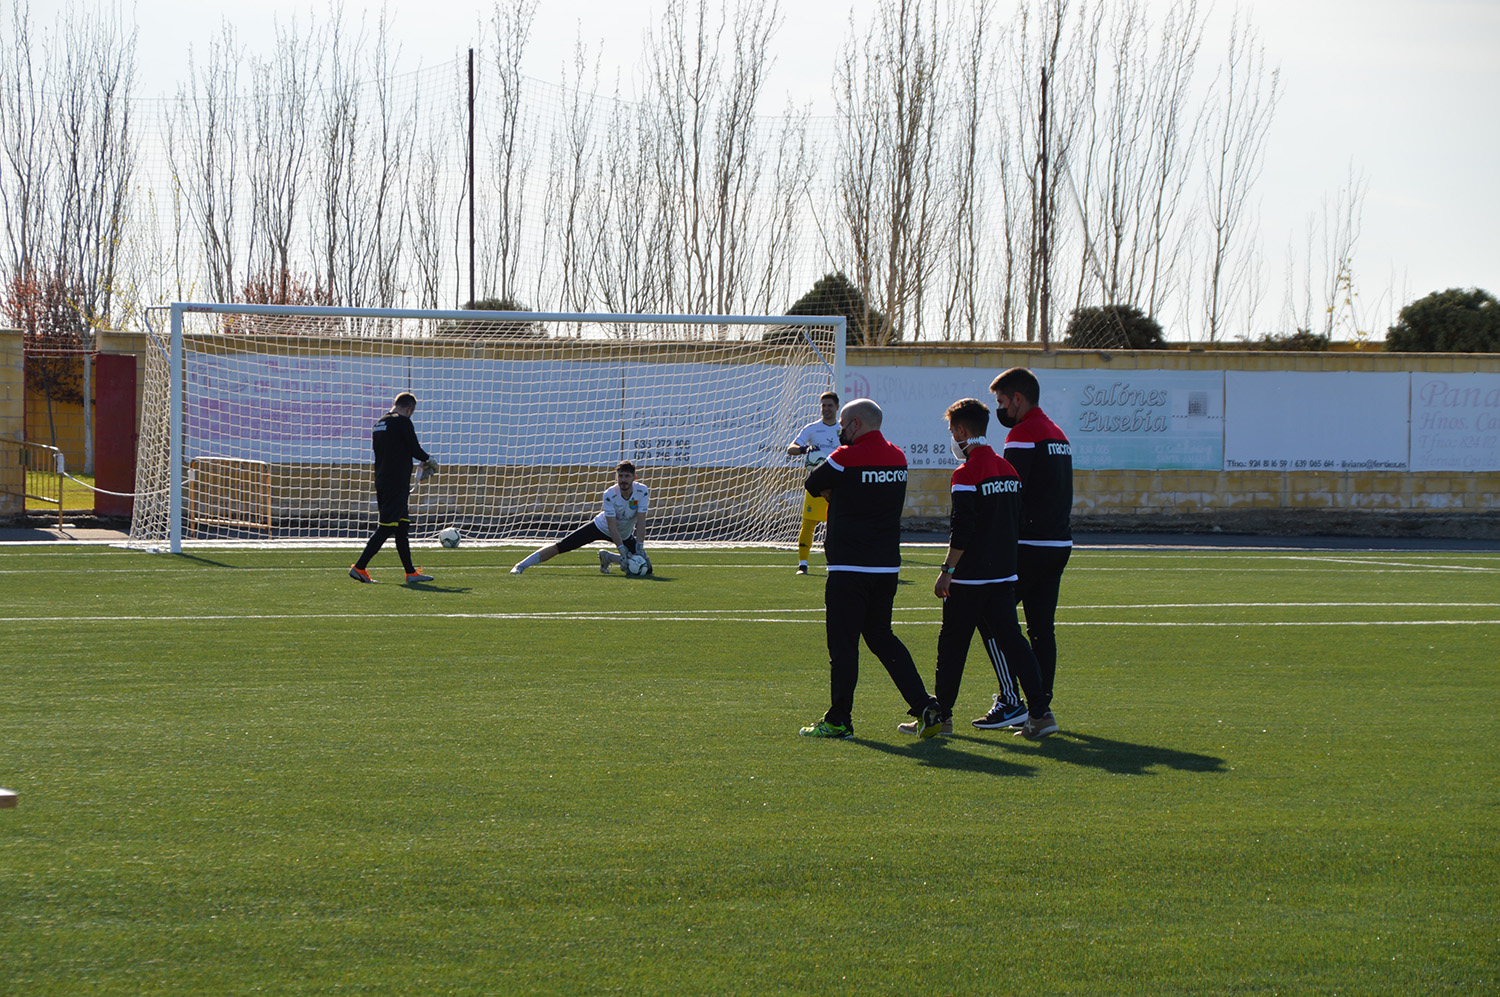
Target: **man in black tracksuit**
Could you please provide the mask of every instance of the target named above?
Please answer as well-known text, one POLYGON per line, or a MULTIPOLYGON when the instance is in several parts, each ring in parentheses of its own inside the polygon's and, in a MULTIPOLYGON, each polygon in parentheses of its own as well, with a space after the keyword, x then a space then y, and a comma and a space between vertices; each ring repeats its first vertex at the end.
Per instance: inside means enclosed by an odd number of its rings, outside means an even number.
POLYGON ((997 404, 996 418, 1009 429, 1003 456, 1016 470, 1022 481, 1022 510, 1018 545, 1017 596, 1025 615, 1028 636, 1038 662, 1046 705, 1040 717, 1033 711, 1022 733, 1043 737, 1059 730, 1051 710, 1057 657, 1055 618, 1061 578, 1072 549, 1070 520, 1073 497, 1072 445, 1061 429, 1039 408, 1039 383, 1034 373, 1025 368, 1012 368, 999 374, 990 385, 997 404))
POLYGON ((855 399, 843 407, 839 416, 841 446, 807 476, 805 491, 829 500, 825 551, 828 574, 825 590, 826 638, 830 656, 831 706, 822 719, 800 730, 804 736, 847 739, 853 737, 852 708, 857 677, 860 636, 884 665, 918 721, 915 732, 926 739, 941 730, 941 707, 935 697, 929 696, 907 648, 892 631, 891 620, 900 564, 900 522, 906 491, 907 463, 904 453, 880 434, 882 411, 871 399, 855 399))
POLYGON ((357 562, 349 570, 350 577, 365 583, 374 582, 365 569, 388 538, 394 536, 398 554, 403 564, 408 582, 422 582, 434 580, 414 567, 409 546, 409 498, 413 460, 422 461, 424 474, 436 473, 436 464, 419 443, 411 418, 418 402, 411 392, 402 392, 395 399, 391 410, 377 421, 372 431, 372 447, 374 455, 374 481, 377 495, 378 525, 357 562))
MULTIPOLYGON (((1012 675, 1020 684, 1031 707, 1045 712, 1036 660, 1017 622, 1015 591, 1018 529, 1022 496, 1021 482, 1015 470, 986 443, 989 409, 977 399, 968 398, 952 404, 945 414, 961 465, 952 474, 950 544, 933 591, 943 602, 943 621, 938 640, 935 692, 944 710, 944 733, 951 733, 951 719, 972 637, 977 628, 992 660, 1002 691, 989 715, 973 722, 981 730, 1023 725, 1029 718, 1028 708, 1020 705, 1012 675)), ((909 724, 898 728, 910 734, 909 724)))

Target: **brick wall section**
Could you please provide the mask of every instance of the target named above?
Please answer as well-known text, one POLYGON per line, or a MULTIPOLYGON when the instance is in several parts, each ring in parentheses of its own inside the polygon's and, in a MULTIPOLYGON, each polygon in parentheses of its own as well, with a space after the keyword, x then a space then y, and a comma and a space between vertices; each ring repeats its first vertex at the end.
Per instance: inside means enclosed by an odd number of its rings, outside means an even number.
POLYGON ((84 469, 86 449, 84 408, 81 403, 68 403, 52 402, 50 421, 47 398, 28 387, 25 392, 25 412, 26 438, 31 442, 57 447, 63 452, 68 473, 76 473, 84 469))
MULTIPOLYGON (((1296 512, 1315 518, 1321 514, 1370 512, 1471 515, 1500 513, 1500 472, 1395 472, 1082 470, 1075 472, 1075 516, 1107 521, 1112 517, 1196 518, 1202 516, 1242 517, 1255 524, 1254 513, 1296 512)), ((850 348, 847 361, 850 366, 962 366, 1000 371, 1015 365, 1035 369, 1042 383, 1042 409, 1046 408, 1046 371, 1052 369, 1147 370, 1328 371, 1500 373, 1500 354, 1393 354, 1346 350, 1324 353, 1290 353, 1191 348, 1162 351, 1049 351, 1022 347, 928 344, 883 348, 850 348)), ((949 514, 949 471, 926 469, 910 473, 906 514, 909 519, 942 519, 949 514)))
POLYGON ((24 418, 25 408, 24 393, 23 338, 18 330, 0 328, 0 517, 7 518, 24 514, 24 476, 16 447, 10 445, 24 440, 24 418))

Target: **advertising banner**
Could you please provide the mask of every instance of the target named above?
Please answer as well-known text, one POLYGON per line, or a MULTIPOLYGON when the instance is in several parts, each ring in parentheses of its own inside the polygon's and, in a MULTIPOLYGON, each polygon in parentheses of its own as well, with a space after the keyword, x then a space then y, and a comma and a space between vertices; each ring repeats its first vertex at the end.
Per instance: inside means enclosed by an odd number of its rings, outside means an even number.
POLYGON ((1500 471, 1500 373, 1412 373, 1411 378, 1410 450, 1412 471, 1500 471))
POLYGON ((1225 470, 1383 470, 1406 470, 1408 466, 1408 397, 1410 374, 1403 372, 1226 372, 1225 376, 1225 470))
MULTIPOLYGON (((1221 469, 1223 459, 1224 388, 1222 372, 1161 371, 1039 370, 1040 407, 1070 437, 1076 469, 1221 469)), ((873 398, 885 412, 884 435, 906 451, 910 467, 955 467, 943 413, 950 403, 964 397, 976 397, 994 409, 988 385, 1000 371, 994 368, 883 366, 850 367, 846 372, 844 399, 863 396, 873 398)), ((1003 441, 1006 430, 992 421, 990 439, 995 445, 1003 441)))
POLYGON ((446 464, 511 465, 611 465, 623 458, 654 466, 786 467, 785 447, 800 426, 817 416, 817 397, 827 380, 821 367, 792 370, 773 364, 708 364, 442 358, 296 356, 267 358, 200 354, 187 357, 185 374, 191 385, 184 421, 186 454, 286 462, 366 464, 371 461, 370 429, 400 391, 412 390, 420 400, 414 422, 424 447, 446 464))

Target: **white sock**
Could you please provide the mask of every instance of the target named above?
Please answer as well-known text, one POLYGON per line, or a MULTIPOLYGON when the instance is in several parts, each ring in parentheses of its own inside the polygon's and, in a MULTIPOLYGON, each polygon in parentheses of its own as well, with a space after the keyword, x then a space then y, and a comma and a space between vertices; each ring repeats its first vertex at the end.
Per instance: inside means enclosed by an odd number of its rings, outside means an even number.
POLYGON ((807 567, 809 562, 805 560, 801 560, 798 565, 801 567, 807 567))
POLYGON ((542 551, 538 550, 529 555, 516 566, 525 569, 540 563, 541 558, 540 556, 542 551))

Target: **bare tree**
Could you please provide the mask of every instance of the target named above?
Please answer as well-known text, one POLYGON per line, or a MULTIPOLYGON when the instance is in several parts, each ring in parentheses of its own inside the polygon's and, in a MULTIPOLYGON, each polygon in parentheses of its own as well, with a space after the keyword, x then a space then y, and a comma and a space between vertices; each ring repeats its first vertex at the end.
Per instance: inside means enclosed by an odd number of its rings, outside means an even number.
POLYGON ((329 29, 327 55, 329 84, 324 92, 320 123, 321 142, 316 166, 311 228, 318 255, 316 277, 333 303, 357 306, 388 306, 398 299, 405 282, 399 271, 406 219, 405 198, 414 141, 414 109, 393 93, 393 61, 384 14, 376 23, 373 42, 368 49, 365 27, 350 35, 337 8, 329 29), (362 83, 360 73, 368 74, 371 82, 362 83))
POLYGON ((250 271, 262 271, 259 280, 272 286, 278 301, 288 302, 296 237, 299 230, 304 186, 307 182, 311 119, 324 48, 323 36, 314 30, 300 35, 294 20, 289 27, 277 26, 273 54, 266 60, 251 58, 251 155, 248 165, 255 243, 250 246, 250 271))
POLYGON ((1026 337, 1028 341, 1040 340, 1044 346, 1050 345, 1051 302, 1050 297, 1050 273, 1056 242, 1057 218, 1057 178, 1059 165, 1066 161, 1067 144, 1052 141, 1056 117, 1059 52, 1067 10, 1066 0, 1050 0, 1043 4, 1039 19, 1040 50, 1036 59, 1038 79, 1035 139, 1035 165, 1027 172, 1031 209, 1030 236, 1026 266, 1026 337))
POLYGON ((637 164, 651 171, 661 195, 658 238, 670 248, 662 261, 665 297, 677 308, 703 313, 722 313, 742 309, 755 281, 756 234, 767 222, 762 194, 765 147, 756 113, 770 62, 770 41, 780 21, 775 0, 739 0, 719 23, 710 23, 707 0, 668 0, 659 31, 648 34, 648 99, 641 107, 640 132, 656 144, 656 151, 637 164), (729 32, 727 53, 722 50, 726 26, 729 32))
POLYGON ((1301 248, 1288 241, 1284 281, 1283 321, 1292 328, 1331 337, 1339 330, 1360 339, 1370 331, 1364 327, 1357 293, 1354 259, 1360 234, 1363 200, 1368 187, 1368 180, 1351 166, 1346 179, 1331 199, 1324 194, 1320 214, 1310 214, 1306 221, 1301 248))
POLYGON ((985 75, 990 66, 987 52, 991 37, 989 30, 990 0, 973 0, 968 23, 958 25, 954 36, 966 40, 959 50, 957 67, 959 87, 952 158, 948 162, 949 173, 945 185, 954 199, 948 244, 946 269, 951 275, 943 311, 941 331, 943 340, 977 337, 981 319, 979 272, 982 247, 979 173, 986 148, 981 139, 985 114, 985 75))
POLYGON ((170 167, 183 193, 183 203, 201 241, 209 291, 217 301, 232 301, 245 276, 235 270, 241 259, 243 235, 236 217, 237 202, 242 184, 239 67, 241 56, 233 28, 225 21, 218 37, 211 41, 205 61, 201 67, 191 48, 188 55, 188 84, 177 93, 175 113, 169 117, 167 151, 170 167))
POLYGON ((56 58, 60 65, 53 141, 59 160, 59 225, 55 272, 69 274, 78 311, 88 326, 97 327, 109 324, 115 290, 118 253, 127 220, 135 159, 130 112, 134 70, 134 34, 124 35, 118 22, 108 17, 71 19, 61 33, 56 58))
POLYGON ((587 52, 581 41, 575 44, 573 63, 575 84, 570 90, 565 74, 564 87, 566 103, 560 129, 551 136, 552 162, 550 166, 545 217, 558 221, 553 236, 558 248, 558 306, 563 310, 587 311, 603 233, 598 225, 590 225, 587 214, 593 206, 588 199, 590 184, 598 182, 598 152, 594 129, 596 102, 582 86, 590 75, 594 83, 593 92, 598 90, 599 70, 598 55, 594 57, 591 69, 587 52))
POLYGON ((1201 113, 1189 98, 1202 29, 1195 2, 1175 3, 1168 7, 1160 25, 1153 25, 1138 0, 1123 0, 1110 8, 1107 21, 1103 4, 1095 7, 1086 29, 1076 101, 1083 107, 1083 133, 1076 144, 1078 155, 1066 179, 1076 191, 1084 244, 1076 306, 1084 302, 1084 275, 1092 273, 1104 303, 1134 304, 1154 316, 1172 290, 1189 231, 1180 214, 1191 173, 1191 155, 1201 113), (1107 61, 1100 60, 1102 34, 1112 41, 1107 61))
POLYGON ((809 146, 806 114, 789 107, 783 116, 781 130, 776 143, 769 206, 757 229, 759 276, 748 311, 769 314, 779 313, 793 297, 791 264, 794 259, 800 227, 804 220, 803 205, 808 201, 810 180, 816 169, 813 151, 809 146))
POLYGON ((1250 197, 1263 166, 1265 143, 1279 95, 1279 70, 1272 69, 1267 76, 1264 51, 1252 26, 1237 15, 1232 20, 1225 59, 1216 82, 1217 99, 1210 109, 1203 147, 1204 197, 1209 237, 1203 307, 1207 339, 1212 343, 1223 336, 1226 316, 1238 303, 1252 316, 1254 300, 1236 294, 1236 289, 1253 287, 1254 246, 1242 247, 1240 241, 1250 197))
POLYGON ((942 153, 941 86, 949 29, 934 2, 925 6, 918 0, 882 0, 875 25, 862 39, 847 42, 837 70, 836 91, 843 132, 837 168, 839 205, 855 284, 869 302, 879 302, 882 321, 865 333, 875 345, 920 336, 927 279, 936 263, 931 248, 934 230, 942 226, 942 194, 937 185, 937 172, 942 153))
POLYGON ((533 139, 523 104, 523 84, 520 68, 538 0, 520 0, 513 4, 495 4, 493 19, 495 34, 494 64, 497 76, 499 123, 491 139, 490 154, 497 201, 494 206, 495 219, 489 231, 493 232, 499 296, 508 300, 516 297, 526 208, 525 191, 534 153, 533 139))
POLYGON ((669 300, 678 300, 686 311, 709 312, 706 255, 707 199, 700 196, 710 166, 712 109, 722 80, 717 45, 723 27, 709 28, 707 0, 698 0, 695 12, 688 11, 687 0, 669 0, 663 12, 661 34, 648 36, 653 94, 647 110, 652 113, 651 129, 660 144, 656 179, 664 198, 666 234, 672 253, 664 261, 668 283, 666 290, 669 300))
POLYGON ((44 103, 49 79, 45 60, 38 66, 32 55, 38 49, 32 35, 29 4, 15 3, 10 9, 9 37, 0 37, 0 153, 4 158, 4 176, 0 183, 0 204, 3 208, 7 247, 6 268, 12 278, 29 276, 37 263, 50 214, 47 195, 53 158, 50 153, 49 110, 44 103))

